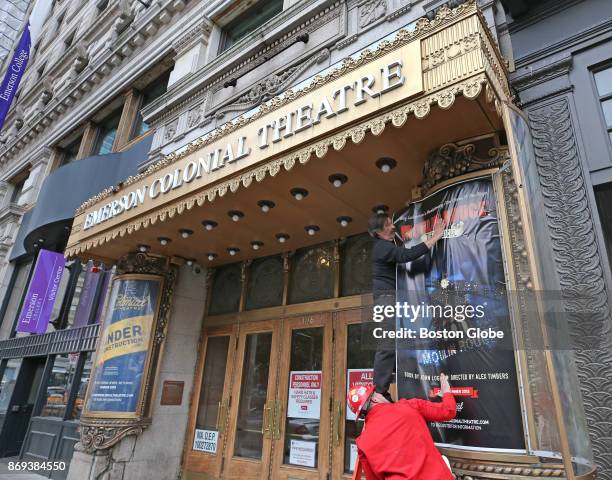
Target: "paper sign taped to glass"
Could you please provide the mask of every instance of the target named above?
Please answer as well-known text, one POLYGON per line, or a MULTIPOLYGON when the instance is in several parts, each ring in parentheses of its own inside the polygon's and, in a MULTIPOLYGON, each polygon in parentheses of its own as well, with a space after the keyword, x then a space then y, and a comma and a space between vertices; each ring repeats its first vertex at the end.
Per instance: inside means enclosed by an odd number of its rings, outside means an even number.
POLYGON ((430 236, 436 221, 445 221, 445 234, 429 253, 412 262, 397 267, 397 303, 408 308, 398 308, 396 327, 407 335, 397 339, 397 384, 399 398, 417 397, 434 401, 439 400, 439 376, 441 372, 448 374, 458 406, 456 419, 448 422, 430 424, 430 428, 436 443, 456 446, 523 451, 525 447, 516 368, 494 189, 490 178, 482 178, 447 187, 420 201, 411 204, 395 220, 397 232, 409 247, 430 236))
POLYGON ((113 282, 109 304, 102 328, 96 366, 89 394, 87 406, 88 412, 114 412, 122 414, 137 414, 148 360, 158 300, 161 288, 161 280, 143 276, 116 278, 113 282))

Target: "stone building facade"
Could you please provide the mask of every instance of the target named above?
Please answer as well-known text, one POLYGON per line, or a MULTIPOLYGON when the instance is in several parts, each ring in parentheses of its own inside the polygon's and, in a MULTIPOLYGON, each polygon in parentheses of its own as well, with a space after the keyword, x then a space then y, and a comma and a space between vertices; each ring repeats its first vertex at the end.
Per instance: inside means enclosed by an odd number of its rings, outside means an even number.
MULTIPOLYGON (((91 479, 210 478, 240 476, 241 470, 227 470, 231 455, 209 463, 191 451, 207 332, 241 327, 244 320, 265 320, 270 313, 244 313, 244 300, 236 301, 238 313, 210 319, 210 303, 215 301, 214 270, 232 262, 231 248, 187 254, 164 221, 183 212, 163 214, 162 218, 91 243, 73 243, 68 234, 79 235, 80 224, 72 220, 91 207, 233 128, 229 122, 245 122, 260 109, 274 110, 289 96, 336 69, 350 71, 350 64, 400 35, 443 38, 422 56, 421 67, 433 94, 408 112, 421 120, 430 114, 424 137, 430 151, 466 139, 454 113, 456 98, 488 97, 489 110, 482 112, 499 137, 503 101, 492 92, 505 92, 503 67, 495 62, 495 49, 505 57, 516 103, 525 111, 531 127, 538 174, 537 191, 546 209, 533 231, 540 244, 553 246, 546 287, 561 293, 575 352, 568 385, 582 394, 575 405, 578 429, 584 411, 591 439, 580 438, 582 450, 577 452, 570 443, 563 452, 583 455, 588 466, 592 447, 600 478, 611 478, 611 432, 606 430, 611 409, 610 367, 610 269, 605 245, 610 242, 605 210, 611 162, 608 126, 587 128, 609 91, 590 101, 591 114, 582 109, 593 80, 585 72, 599 72, 606 63, 606 0, 569 1, 528 8, 519 0, 481 0, 474 2, 435 0, 279 0, 198 2, 193 0, 56 0, 33 52, 15 102, 0 137, 0 291, 7 291, 0 310, 0 372, 5 390, 11 370, 17 383, 38 379, 21 443, 15 446, 0 431, 0 452, 20 452, 23 459, 42 458, 67 460, 69 468, 51 478, 91 479), (72 412, 82 409, 93 363, 93 354, 106 292, 100 282, 86 325, 74 326, 88 274, 101 266, 111 274, 126 250, 159 253, 172 260, 177 273, 161 336, 164 345, 148 395, 151 415, 128 428, 114 421, 80 424, 72 412), (56 324, 35 349, 33 337, 14 332, 31 265, 41 248, 64 252, 75 265, 68 273, 56 324), (468 58, 479 47, 497 76, 486 89, 450 80, 438 73, 457 58, 468 58), (449 44, 444 32, 476 6, 487 33, 465 34, 449 44), (50 420, 49 386, 55 370, 62 369, 70 382, 63 411, 50 420), (182 385, 179 404, 166 403, 167 383, 182 385), (598 350, 583 348, 593 332, 598 332, 598 350), (61 343, 72 334, 70 347, 61 343)), ((449 454, 458 478, 513 478, 565 477, 561 464, 537 459, 540 452, 530 452, 529 464, 514 457, 463 456, 455 451, 449 454)), ((332 299, 306 308, 305 320, 319 326, 319 307, 338 323, 348 307, 367 305, 366 294, 344 298, 338 285, 332 299)), ((334 415, 329 460, 315 475, 344 478, 344 423, 334 415)), ((374 150, 366 130, 381 134, 388 119, 336 140, 330 156, 352 142, 374 150)), ((259 478, 294 478, 276 463, 278 445, 264 451, 259 478)), ((225 279, 246 286, 253 263, 246 245, 237 250, 241 265, 225 279)), ((288 300, 285 286, 283 322, 303 311, 288 300)), ((7 401, 6 412, 30 395, 16 389, 7 401)), ((293 253, 279 260, 283 274, 289 278, 293 253)), ((215 207, 204 204, 198 223, 215 214, 215 207)), ((322 158, 332 146, 318 144, 312 154, 322 158)), ((225 411, 230 423, 236 419, 220 401, 217 424, 225 411)), ((274 177, 282 167, 261 172, 255 179, 274 177)), ((226 185, 239 203, 242 186, 226 185)), ((515 256, 527 258, 532 250, 517 247, 515 256)), ((342 261, 337 246, 332 261, 336 269, 342 261)), ((290 245, 295 252, 313 241, 290 245)), ((403 125, 400 115, 392 120, 395 127, 403 125)), ((264 223, 249 230, 275 228, 264 223)), ((188 238, 196 228, 181 229, 188 238)))

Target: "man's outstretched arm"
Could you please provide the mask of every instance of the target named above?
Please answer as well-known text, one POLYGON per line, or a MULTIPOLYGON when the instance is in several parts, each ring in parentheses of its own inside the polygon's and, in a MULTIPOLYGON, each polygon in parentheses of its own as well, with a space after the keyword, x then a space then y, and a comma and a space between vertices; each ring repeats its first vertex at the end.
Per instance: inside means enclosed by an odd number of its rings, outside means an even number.
POLYGON ((407 401, 412 407, 417 409, 426 421, 447 421, 453 419, 456 415, 456 402, 453 394, 449 392, 444 394, 442 402, 432 402, 420 399, 412 399, 407 401))

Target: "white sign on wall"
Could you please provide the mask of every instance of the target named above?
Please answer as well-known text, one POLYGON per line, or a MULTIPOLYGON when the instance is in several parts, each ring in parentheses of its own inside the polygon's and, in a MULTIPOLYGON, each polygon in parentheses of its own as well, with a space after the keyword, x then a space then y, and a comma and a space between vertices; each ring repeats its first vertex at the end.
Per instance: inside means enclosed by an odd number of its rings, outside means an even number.
POLYGON ((193 450, 205 452, 210 453, 216 453, 217 451, 218 438, 219 436, 217 431, 196 429, 193 444, 193 450))
POLYGON ((289 463, 293 465, 299 465, 313 468, 315 467, 316 451, 316 442, 312 442, 296 440, 290 440, 290 454, 289 463))
POLYGON ((287 417, 292 418, 320 419, 321 387, 322 375, 322 371, 290 371, 287 417))

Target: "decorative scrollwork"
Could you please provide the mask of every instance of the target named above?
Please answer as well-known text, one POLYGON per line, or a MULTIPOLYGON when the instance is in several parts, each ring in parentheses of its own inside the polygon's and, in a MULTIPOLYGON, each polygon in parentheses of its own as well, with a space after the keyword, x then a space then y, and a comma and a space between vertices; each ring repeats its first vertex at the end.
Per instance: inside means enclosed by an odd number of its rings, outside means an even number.
POLYGON ((471 172, 501 166, 508 157, 508 150, 504 148, 493 148, 488 151, 489 157, 484 159, 476 156, 476 144, 469 144, 461 146, 451 143, 443 145, 426 160, 423 171, 423 180, 420 186, 424 193, 440 182, 471 172))

